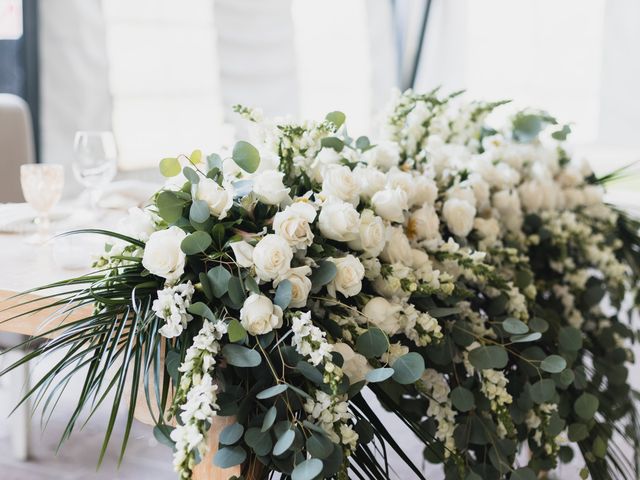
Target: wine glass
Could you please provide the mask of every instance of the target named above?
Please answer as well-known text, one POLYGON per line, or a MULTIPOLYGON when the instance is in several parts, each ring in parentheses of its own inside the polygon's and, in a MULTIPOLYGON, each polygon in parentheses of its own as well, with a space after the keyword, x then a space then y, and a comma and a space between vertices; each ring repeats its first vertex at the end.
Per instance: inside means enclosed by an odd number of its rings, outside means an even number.
POLYGON ((72 163, 72 170, 77 181, 85 187, 88 192, 92 211, 96 212, 98 208, 98 203, 103 190, 115 177, 117 169, 117 150, 115 140, 111 131, 78 131, 75 136, 74 143, 75 158, 72 163))
POLYGON ((22 191, 26 201, 36 211, 38 215, 35 221, 37 228, 37 232, 32 236, 27 239, 28 243, 37 244, 44 244, 49 238, 49 225, 50 227, 49 215, 50 211, 61 198, 64 182, 64 169, 62 165, 52 164, 27 164, 21 165, 20 176, 22 191))

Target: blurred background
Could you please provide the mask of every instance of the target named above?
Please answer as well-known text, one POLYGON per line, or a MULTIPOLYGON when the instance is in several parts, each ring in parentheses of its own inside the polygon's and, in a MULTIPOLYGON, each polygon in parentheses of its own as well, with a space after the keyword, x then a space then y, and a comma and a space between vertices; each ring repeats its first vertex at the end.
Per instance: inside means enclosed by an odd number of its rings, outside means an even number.
MULTIPOLYGON (((3 261, 0 288, 19 291, 50 280, 67 277, 86 267, 87 247, 66 241, 35 250, 21 236, 34 230, 34 207, 46 217, 64 192, 51 221, 54 232, 93 222, 105 226, 130 206, 144 202, 162 181, 156 165, 161 158, 195 150, 216 151, 244 133, 231 107, 236 103, 262 108, 266 115, 321 119, 329 110, 345 111, 350 134, 375 136, 377 120, 393 88, 423 91, 440 86, 444 92, 466 89, 470 98, 490 100, 514 99, 505 112, 528 106, 545 109, 564 123, 571 122, 573 152, 590 160, 596 172, 604 173, 640 159, 640 2, 631 0, 0 0, 0 250, 3 261), (57 168, 23 172, 22 180, 45 173, 44 182, 23 190, 38 199, 51 198, 44 205, 3 202, 22 202, 20 164, 40 163, 57 168), (120 197, 105 195, 110 200, 96 216, 97 199, 79 196, 81 191, 107 190, 107 184, 120 189, 120 197), (77 219, 78 207, 91 206, 86 216, 77 219), (97 133, 100 148, 92 151, 87 142, 96 140, 97 133)), ((99 473, 94 469, 107 411, 102 411, 55 456, 57 442, 74 404, 61 402, 44 435, 27 410, 9 420, 0 415, 0 449, 14 453, 0 457, 0 479, 53 479, 174 478, 166 447, 159 446, 145 426, 136 425, 124 466, 116 470, 118 452, 113 444, 99 473)), ((15 405, 28 372, 22 377, 0 386, 0 411, 15 405)), ((640 181, 636 178, 615 185, 613 195, 640 206, 640 181)), ((421 464, 421 450, 398 426, 397 437, 407 441, 407 453, 421 464)), ((412 478, 412 472, 398 471, 399 477, 412 478)), ((82 387, 71 383, 70 396, 82 387)), ((577 471, 564 472, 571 478, 577 478, 577 471)))
MULTIPOLYGON (((445 91, 466 89, 471 97, 486 99, 513 99, 518 106, 533 105, 547 110, 561 120, 574 123, 574 147, 605 168, 640 158, 640 54, 640 3, 635 0, 347 0, 0 0, 0 92, 13 93, 26 99, 32 115, 37 161, 68 164, 73 156, 73 134, 79 130, 113 130, 118 148, 118 175, 125 178, 151 175, 160 158, 200 148, 210 152, 232 142, 237 124, 231 106, 237 103, 261 107, 267 115, 289 115, 306 118, 321 118, 334 108, 346 112, 353 133, 372 133, 376 116, 394 88, 424 90, 439 86, 445 91)), ((69 178, 65 187, 67 195, 81 188, 69 178)))

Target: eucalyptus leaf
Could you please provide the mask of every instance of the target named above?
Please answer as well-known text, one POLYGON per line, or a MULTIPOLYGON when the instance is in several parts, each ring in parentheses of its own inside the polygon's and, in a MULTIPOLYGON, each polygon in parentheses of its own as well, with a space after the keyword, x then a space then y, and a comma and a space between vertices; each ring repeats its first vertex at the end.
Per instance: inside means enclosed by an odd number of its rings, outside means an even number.
POLYGON ((279 437, 277 441, 273 447, 273 454, 277 456, 284 454, 292 445, 295 439, 295 431, 288 429, 279 437))
POLYGON ((260 156, 258 150, 251 144, 245 141, 238 141, 233 148, 232 157, 235 163, 248 173, 253 173, 257 170, 260 163, 260 156))
POLYGON ((331 148, 337 152, 341 152, 344 147, 344 142, 337 137, 326 137, 321 139, 321 146, 324 148, 331 148))
POLYGON ((295 467, 291 475, 291 480, 314 480, 322 471, 323 466, 323 462, 316 458, 311 458, 300 463, 295 467))
POLYGON ((540 367, 543 371, 550 373, 560 373, 565 369, 567 365, 566 360, 562 357, 558 355, 550 355, 541 362, 540 367))
POLYGON ((174 448, 175 444, 170 438, 171 432, 176 428, 165 425, 155 425, 153 429, 153 434, 155 439, 160 443, 171 448, 174 448))
POLYGON ((213 293, 215 297, 220 298, 228 291, 229 286, 229 282, 232 275, 227 269, 220 265, 219 265, 207 271, 207 276, 210 282, 211 288, 213 293))
POLYGON ((188 235, 182 240, 181 244, 181 248, 183 252, 187 255, 193 255, 204 252, 211 244, 212 240, 209 234, 203 231, 197 231, 188 235))
POLYGON ((525 334, 529 331, 529 327, 522 321, 515 318, 510 317, 503 321, 502 325, 505 331, 512 334, 520 335, 525 334))
POLYGON ((228 325, 227 333, 229 338, 229 342, 236 343, 243 341, 247 337, 247 333, 241 323, 236 319, 232 319, 228 325))
POLYGON ((502 346, 494 345, 489 346, 484 346, 478 347, 470 351, 468 357, 471 364, 478 370, 491 369, 502 369, 508 364, 508 356, 506 351, 502 346))
POLYGON ((543 335, 539 332, 533 332, 528 334, 520 335, 513 335, 510 340, 514 343, 523 343, 535 341, 539 340, 542 336, 543 335))
POLYGON ((318 385, 322 385, 323 381, 323 374, 315 367, 309 363, 305 361, 299 361, 296 365, 296 369, 304 376, 309 380, 318 385))
POLYGON ((176 386, 178 383, 178 379, 180 374, 178 369, 179 369, 181 362, 181 356, 177 351, 173 350, 169 350, 165 356, 165 367, 173 382, 176 386))
POLYGON ((339 129, 344 123, 346 119, 346 115, 343 112, 339 111, 332 111, 325 116, 325 119, 331 122, 335 125, 336 129, 339 129))
POLYGON ((232 276, 228 282, 228 291, 229 297, 234 304, 241 306, 246 298, 245 292, 243 288, 241 280, 236 276, 232 276))
POLYGON ((312 456, 317 458, 324 459, 328 457, 333 451, 333 444, 325 435, 321 435, 316 433, 312 433, 306 440, 306 446, 307 450, 312 456))
POLYGON ((247 453, 243 448, 239 446, 233 447, 224 447, 217 451, 214 457, 213 461, 214 465, 224 469, 239 465, 243 463, 247 457, 247 453))
POLYGON ((372 358, 379 357, 387 351, 389 347, 389 341, 387 335, 380 329, 375 327, 371 327, 357 338, 356 343, 356 351, 368 358, 372 358))
POLYGON ((510 476, 510 480, 537 480, 538 477, 532 469, 528 467, 522 467, 514 470, 510 476))
POLYGON ((198 173, 192 168, 187 166, 183 168, 183 174, 193 185, 198 184, 200 179, 198 173))
POLYGON ((566 350, 571 351, 579 351, 582 347, 582 333, 576 328, 567 326, 561 328, 558 335, 558 339, 560 346, 566 350))
POLYGON ((393 368, 383 367, 385 368, 377 368, 368 372, 364 378, 369 382, 375 383, 384 381, 392 377, 394 373, 393 368))
POLYGON ((576 400, 574 406, 574 410, 579 417, 585 421, 590 420, 593 418, 599 406, 599 399, 595 396, 589 393, 585 392, 576 400))
POLYGON ((530 391, 532 400, 536 403, 540 404, 551 401, 555 393, 555 382, 551 379, 542 379, 532 385, 530 391))
POLYGON ((190 305, 187 309, 188 312, 193 314, 207 319, 213 322, 216 320, 215 316, 208 306, 202 302, 197 302, 190 305))
POLYGON ((337 269, 334 263, 330 261, 320 261, 317 268, 313 269, 311 274, 310 279, 312 283, 312 291, 316 293, 320 291, 321 287, 331 282, 335 277, 337 273, 337 269))
POLYGON ((166 177, 173 177, 179 175, 181 171, 181 166, 179 160, 176 158, 171 157, 169 158, 163 158, 160 162, 159 166, 161 174, 166 177))
POLYGON ((274 405, 266 411, 262 424, 261 431, 264 432, 268 431, 273 425, 277 417, 277 409, 274 405))
POLYGON ((190 220, 194 222, 201 223, 205 222, 209 219, 210 215, 209 206, 205 201, 199 200, 194 200, 191 205, 189 214, 190 220))
POLYGON ((277 286, 274 298, 274 304, 277 305, 284 310, 288 307, 291 301, 292 295, 292 285, 290 281, 284 278, 277 286))
POLYGON ((405 385, 408 384, 412 384, 419 380, 425 369, 425 365, 423 357, 418 352, 410 352, 400 357, 394 362, 392 367, 394 371, 393 378, 397 383, 405 385))
POLYGON ((256 396, 256 398, 262 400, 274 397, 282 393, 288 389, 288 384, 279 384, 268 388, 260 392, 256 396))
POLYGON ((219 442, 224 445, 232 445, 239 441, 244 433, 244 427, 238 423, 234 423, 224 428, 220 433, 219 438, 219 442))
POLYGON ((461 386, 458 386, 452 390, 451 395, 451 400, 453 404, 456 409, 462 412, 466 412, 472 410, 475 405, 475 401, 473 393, 469 390, 461 386))
POLYGON ((260 354, 256 351, 240 345, 232 344, 227 344, 222 349, 222 354, 230 365, 247 368, 248 367, 254 367, 260 365, 262 360, 260 354))
POLYGON ((156 198, 156 204, 159 216, 163 218, 168 223, 172 223, 181 218, 183 209, 186 204, 185 200, 178 198, 174 192, 166 191, 161 191, 156 198))

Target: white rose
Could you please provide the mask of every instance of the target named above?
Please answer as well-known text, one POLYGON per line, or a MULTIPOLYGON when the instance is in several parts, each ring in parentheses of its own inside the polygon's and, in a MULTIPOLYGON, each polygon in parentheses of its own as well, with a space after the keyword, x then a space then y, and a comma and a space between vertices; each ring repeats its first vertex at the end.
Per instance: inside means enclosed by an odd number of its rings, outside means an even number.
POLYGON ((488 207, 490 203, 490 188, 488 183, 484 181, 480 175, 474 174, 468 181, 469 185, 473 191, 475 198, 475 205, 478 211, 482 210, 488 207))
POLYGON ((370 280, 373 280, 380 276, 381 270, 381 264, 378 258, 372 257, 374 258, 361 258, 361 263, 363 264, 365 271, 365 277, 370 280))
POLYGON ((418 176, 414 178, 414 194, 411 200, 413 205, 426 204, 433 205, 437 199, 438 191, 436 183, 431 179, 424 176, 418 176))
POLYGON ((366 209, 361 213, 359 233, 358 238, 348 243, 349 247, 355 250, 364 251, 369 257, 377 257, 385 246, 387 232, 384 223, 380 217, 374 215, 373 211, 366 209))
POLYGON ((186 256, 180 247, 182 240, 186 237, 186 233, 181 229, 173 225, 167 229, 154 232, 150 236, 145 246, 142 262, 143 266, 152 274, 165 278, 168 284, 173 284, 183 275, 186 256))
POLYGON ((413 176, 410 173, 402 171, 394 167, 387 174, 387 187, 391 189, 399 188, 405 192, 407 197, 409 206, 413 205, 415 189, 415 184, 413 176))
POLYGON ((438 238, 439 232, 439 227, 440 221, 437 212, 433 206, 425 203, 420 209, 413 211, 409 219, 408 228, 408 233, 411 238, 415 238, 419 240, 438 238))
POLYGON ((219 219, 224 219, 232 206, 234 193, 233 188, 231 184, 227 184, 224 188, 215 181, 209 178, 201 178, 196 188, 196 199, 206 202, 209 208, 210 213, 219 219))
POLYGON ((349 381, 351 385, 364 380, 367 373, 373 369, 369 364, 366 358, 362 355, 355 352, 348 344, 342 343, 335 343, 333 346, 333 350, 341 355, 344 361, 342 368, 343 372, 349 377, 349 381))
POLYGON ((443 207, 443 215, 449 229, 454 235, 461 237, 466 237, 472 229, 476 211, 474 206, 463 200, 453 198, 446 201, 443 207))
POLYGON ((256 196, 262 203, 270 205, 277 205, 279 204, 288 198, 289 188, 284 187, 283 179, 284 173, 273 170, 270 170, 259 173, 253 177, 253 191, 256 196))
POLYGON ((125 235, 144 242, 148 240, 150 236, 156 229, 156 224, 152 215, 148 210, 144 210, 137 207, 131 207, 128 211, 128 215, 119 221, 118 230, 125 235))
POLYGON ((345 297, 349 297, 359 294, 362 288, 362 281, 365 272, 364 267, 357 257, 349 255, 338 258, 328 258, 327 260, 332 261, 335 265, 337 269, 336 277, 327 285, 327 290, 331 296, 336 297, 336 292, 341 292, 345 297))
POLYGON ((240 312, 240 320, 242 325, 249 334, 254 335, 259 335, 267 333, 282 326, 283 313, 281 308, 273 303, 268 297, 257 294, 252 294, 246 299, 240 312))
POLYGON ((362 312, 366 319, 374 325, 382 330, 389 335, 395 335, 401 328, 399 314, 402 310, 402 305, 390 303, 389 301, 382 297, 373 297, 364 307, 362 312))
POLYGON ((341 201, 334 200, 328 202, 323 205, 318 219, 318 226, 323 236, 328 239, 344 242, 355 240, 358 236, 359 230, 360 217, 358 213, 352 205, 341 201))
POLYGON ((412 261, 411 265, 416 271, 422 268, 431 269, 431 262, 428 255, 425 251, 418 249, 411 249, 412 261))
POLYGON ((283 280, 289 280, 291 283, 291 301, 289 306, 293 308, 301 308, 306 305, 308 296, 311 290, 312 285, 311 281, 308 277, 311 273, 311 269, 308 265, 290 269, 287 273, 279 278, 274 284, 275 288, 283 280))
POLYGON ((328 198, 334 197, 357 206, 359 202, 360 188, 359 184, 349 167, 341 165, 330 165, 324 170, 323 175, 322 189, 321 194, 328 198))
POLYGON ((246 241, 240 241, 229 244, 232 249, 236 260, 236 263, 242 267, 249 268, 253 266, 253 257, 254 247, 246 241))
POLYGON ((310 227, 316 216, 315 208, 311 204, 304 202, 296 202, 285 208, 285 210, 276 214, 274 218, 273 228, 276 233, 287 241, 292 248, 297 249, 303 249, 309 246, 313 243, 313 234, 310 227))
POLYGON ((370 200, 375 193, 384 189, 386 181, 386 177, 384 173, 372 167, 366 167, 362 165, 358 165, 353 171, 353 175, 359 183, 361 197, 365 200, 370 200))
POLYGON ((391 189, 387 189, 379 191, 372 196, 372 204, 376 214, 380 215, 383 219, 400 223, 404 221, 404 211, 408 209, 408 200, 406 192, 399 188, 391 189))
POLYGON ((310 176, 315 180, 321 182, 323 179, 323 174, 327 166, 339 163, 341 159, 341 155, 332 148, 324 147, 317 154, 310 167, 310 176))
POLYGON ((478 233, 481 239, 481 245, 483 246, 490 247, 494 245, 499 237, 500 233, 500 227, 498 221, 494 218, 490 218, 486 219, 478 217, 474 221, 474 228, 478 233))
POLYGON ((543 202, 543 198, 541 194, 541 187, 535 179, 522 184, 518 187, 518 191, 522 205, 527 212, 531 213, 539 211, 543 202))
POLYGON ((380 141, 377 145, 363 153, 363 160, 371 166, 378 168, 384 171, 386 171, 393 167, 398 165, 400 161, 400 147, 396 142, 388 141, 380 141))
POLYGON ((293 253, 291 248, 285 239, 275 234, 268 234, 258 242, 254 249, 252 258, 256 269, 256 273, 259 279, 263 281, 269 281, 275 279, 279 276, 285 274, 289 271, 293 253))
POLYGON ((384 248, 380 256, 381 259, 388 263, 401 263, 407 266, 412 266, 412 250, 408 239, 406 236, 402 227, 390 227, 388 233, 388 239, 384 248))
POLYGON ((465 201, 474 207, 476 206, 476 198, 474 193, 472 189, 466 186, 458 184, 448 190, 446 195, 448 200, 453 198, 465 201))

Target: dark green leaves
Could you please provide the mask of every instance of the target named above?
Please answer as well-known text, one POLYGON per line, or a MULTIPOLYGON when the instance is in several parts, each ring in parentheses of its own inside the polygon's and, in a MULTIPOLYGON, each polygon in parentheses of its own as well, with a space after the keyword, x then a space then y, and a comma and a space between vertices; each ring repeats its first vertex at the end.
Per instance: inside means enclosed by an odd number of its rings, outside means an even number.
POLYGON ((578 351, 582 346, 582 333, 576 328, 567 326, 560 329, 558 339, 560 346, 566 350, 571 351, 578 351))
POLYGON ((244 427, 238 423, 234 423, 226 427, 220 432, 219 439, 219 443, 226 445, 233 445, 241 439, 244 432, 244 427))
POLYGON ((451 400, 455 408, 462 412, 466 412, 471 410, 475 407, 475 402, 473 393, 469 390, 461 386, 457 386, 451 393, 451 400))
POLYGON ((176 193, 168 191, 164 191, 159 193, 156 199, 156 205, 158 209, 158 214, 168 223, 172 223, 182 217, 182 212, 188 200, 179 197, 176 193))
POLYGON ((201 302, 196 302, 188 307, 188 312, 193 314, 207 319, 211 321, 215 321, 216 319, 213 313, 210 309, 205 303, 201 302))
POLYGON ((367 372, 365 377, 367 381, 374 383, 381 382, 386 380, 394 375, 394 370, 391 368, 386 367, 382 368, 378 368, 367 372))
POLYGON ((326 137, 321 140, 321 146, 325 148, 331 148, 335 150, 336 152, 340 152, 343 150, 344 146, 344 142, 340 139, 336 137, 326 137))
POLYGON ((589 393, 583 393, 576 401, 574 405, 574 410, 578 416, 582 419, 586 421, 592 419, 599 406, 599 401, 597 397, 589 393))
POLYGON ((285 279, 279 283, 275 293, 274 299, 274 303, 284 310, 288 307, 291 301, 292 295, 292 285, 290 281, 285 279))
POLYGON ((323 466, 323 462, 316 458, 311 458, 300 463, 295 467, 292 473, 291 478, 293 480, 312 480, 316 478, 322 471, 323 466))
POLYGON ((306 442, 307 451, 314 457, 322 459, 326 458, 332 453, 334 444, 323 434, 316 433, 312 433, 308 438, 306 442))
POLYGON ((540 404, 551 401, 555 393, 555 382, 551 379, 542 379, 532 385, 530 390, 531 398, 535 403, 540 404))
POLYGON ((180 163, 177 158, 165 158, 160 161, 159 167, 161 172, 163 176, 168 177, 173 177, 178 175, 181 171, 181 167, 180 163))
POLYGON ((312 283, 312 291, 316 293, 325 285, 331 282, 335 277, 337 273, 337 269, 334 263, 330 261, 322 261, 318 263, 318 267, 313 270, 310 279, 312 283))
POLYGON ((207 271, 207 276, 210 282, 212 292, 215 297, 220 298, 228 291, 229 286, 229 282, 231 275, 228 270, 221 266, 217 266, 207 271))
POLYGON ((215 457, 214 455, 213 463, 217 466, 221 468, 229 468, 243 463, 247 456, 246 452, 243 448, 239 446, 233 447, 224 447, 217 451, 215 457))
POLYGON ((346 119, 346 115, 342 112, 338 111, 332 111, 325 116, 325 119, 331 122, 335 125, 336 129, 339 129, 344 123, 346 119))
POLYGON ((368 330, 359 336, 356 342, 356 350, 367 358, 372 358, 379 357, 388 350, 389 342, 387 336, 383 331, 378 328, 373 327, 368 329, 368 330))
POLYGON ((254 367, 260 365, 261 361, 261 355, 256 351, 239 345, 231 344, 223 346, 222 353, 229 364, 234 366, 247 368, 248 367, 254 367))
POLYGON ((160 443, 171 448, 174 448, 174 443, 169 436, 174 429, 174 427, 170 427, 166 425, 156 425, 153 429, 153 434, 155 439, 160 443))
POLYGON ((277 415, 277 408, 273 405, 265 414, 262 425, 261 432, 265 432, 269 430, 273 425, 276 419, 277 415))
POLYGON ((232 157, 236 164, 249 173, 254 173, 257 169, 260 163, 260 156, 258 151, 254 146, 247 142, 239 140, 233 148, 232 157))
POLYGON ((492 345, 490 346, 482 346, 474 349, 469 352, 469 360, 474 367, 479 370, 490 369, 502 369, 508 364, 508 356, 506 351, 503 347, 496 345, 492 345))
POLYGON ((181 248, 184 253, 188 255, 193 255, 204 252, 211 244, 212 240, 209 234, 203 231, 197 231, 188 235, 182 240, 181 244, 181 248))
POLYGON ((566 367, 566 360, 562 357, 558 355, 550 355, 541 362, 540 367, 543 371, 550 373, 559 373, 563 371, 566 367))
POLYGON ((535 480, 539 477, 535 474, 533 470, 527 467, 522 467, 513 471, 511 475, 510 480, 535 480))
POLYGON ((278 395, 282 393, 288 389, 288 384, 279 384, 268 388, 258 393, 255 397, 261 400, 267 399, 278 395))
POLYGON ((423 357, 419 354, 415 352, 410 352, 398 358, 394 363, 392 367, 394 371, 393 380, 400 384, 411 384, 416 382, 422 375, 425 369, 425 365, 423 357))

